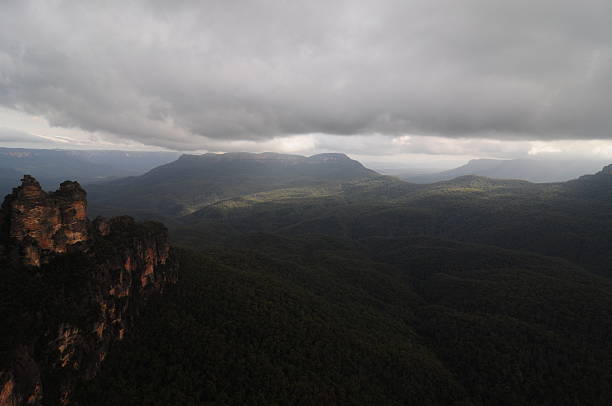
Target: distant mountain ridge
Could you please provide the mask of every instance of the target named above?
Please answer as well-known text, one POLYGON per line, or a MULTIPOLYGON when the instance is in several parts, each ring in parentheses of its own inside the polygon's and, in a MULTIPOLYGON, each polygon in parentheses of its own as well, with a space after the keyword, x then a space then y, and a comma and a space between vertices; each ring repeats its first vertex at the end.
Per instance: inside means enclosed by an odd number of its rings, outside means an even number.
POLYGON ((498 179, 519 179, 537 183, 560 182, 577 178, 583 175, 596 172, 608 162, 606 161, 560 160, 514 159, 510 160, 490 159, 474 159, 463 165, 453 169, 431 174, 399 176, 404 180, 416 183, 430 183, 448 180, 461 176, 470 175, 483 176, 498 179))
POLYGON ((26 173, 35 176, 44 187, 50 187, 65 179, 76 180, 84 184, 111 178, 139 175, 155 167, 171 161, 177 158, 179 154, 174 152, 97 150, 65 150, 43 149, 7 148, 0 148, 0 191, 2 195, 9 193, 13 185, 26 173))
MULTIPOLYGON (((259 153, 188 155, 138 176, 91 185, 90 204, 170 219, 168 237, 176 247, 180 278, 164 287, 164 294, 137 309, 139 316, 129 327, 128 335, 110 350, 96 379, 74 388, 74 400, 92 406, 133 404, 133 399, 151 399, 151 405, 184 404, 374 404, 487 405, 571 404, 608 406, 612 401, 612 382, 607 371, 612 370, 612 271, 612 169, 610 165, 568 182, 544 183, 466 175, 430 184, 415 184, 380 175, 342 154, 307 156, 259 153)), ((49 196, 51 203, 33 206, 19 199, 8 201, 14 215, 6 224, 35 225, 35 237, 49 248, 64 249, 67 236, 78 237, 79 225, 70 219, 81 211, 82 193, 65 205, 64 197, 80 190, 70 181, 49 196), (55 208, 54 201, 60 206, 41 222, 22 209, 55 208), (57 213, 68 222, 57 228, 57 213)), ((99 239, 97 231, 105 233, 107 222, 93 221, 93 241, 103 242, 97 262, 111 261, 112 269, 130 269, 159 249, 138 244, 135 250, 146 257, 122 256, 133 221, 119 221, 115 239, 99 239)), ((87 307, 66 299, 48 313, 86 316, 87 307)), ((13 308, 21 309, 35 297, 35 309, 52 301, 21 293, 13 308)), ((81 280, 71 278, 69 295, 53 294, 50 299, 72 298, 83 291, 81 280)), ((121 274, 118 280, 133 283, 128 291, 143 284, 139 269, 135 275, 121 274)), ((22 272, 17 272, 13 282, 4 284, 7 295, 20 290, 22 272)), ((28 177, 20 190, 35 198, 39 190, 28 177)), ((89 270, 84 267, 59 264, 52 270, 89 270)), ((42 281, 43 292, 65 292, 48 288, 54 279, 42 281)), ((104 292, 126 292, 103 283, 104 292)), ((20 249, 32 247, 30 238, 24 238, 20 249)), ((33 350, 33 358, 49 346, 33 350)), ((78 350, 76 356, 98 353, 78 350)), ((45 269, 39 277, 55 275, 45 269)), ((48 256, 41 250, 41 264, 48 256)), ((88 323, 80 331, 92 331, 88 323)))
MULTIPOLYGON (((273 153, 238 153, 192 155, 184 154, 175 161, 159 166, 140 176, 119 179, 90 185, 89 189, 94 213, 106 215, 123 212, 144 218, 170 219, 193 213, 210 205, 227 201, 231 205, 244 204, 243 198, 259 200, 274 200, 284 195, 304 195, 338 194, 342 189, 343 198, 351 198, 350 190, 358 190, 357 199, 362 200, 368 195, 371 200, 389 199, 392 194, 406 195, 425 187, 427 183, 440 183, 439 187, 461 187, 492 188, 502 186, 539 190, 537 182, 556 184, 553 180, 555 176, 576 179, 590 173, 596 173, 604 166, 591 161, 588 168, 583 168, 584 162, 562 163, 554 161, 516 160, 473 160, 460 168, 431 175, 421 175, 419 179, 409 178, 407 183, 393 177, 382 175, 341 153, 330 153, 307 156, 273 153), (355 181, 362 185, 355 189, 355 181)), ((571 187, 577 190, 589 183, 582 182, 571 187)))
MULTIPOLYGON (((504 180, 468 175, 428 185, 411 184, 386 175, 339 182, 336 186, 277 189, 218 200, 170 224, 170 237, 177 246, 190 247, 203 253, 199 260, 181 260, 186 264, 172 299, 151 310, 134 341, 110 355, 104 375, 85 399, 92 405, 116 404, 127 397, 145 398, 155 391, 160 399, 168 392, 166 381, 193 404, 201 404, 202 394, 192 394, 192 387, 204 388, 208 403, 249 404, 255 387, 261 397, 257 404, 356 404, 501 405, 611 405, 612 385, 608 372, 612 369, 612 288, 610 266, 612 262, 612 166, 569 182, 537 184, 522 180, 504 180), (159 365, 177 374, 169 379, 148 365, 159 365), (202 364, 212 373, 202 374, 202 364), (295 388, 307 388, 296 396, 295 388)), ((246 169, 235 162, 233 181, 246 169)), ((246 156, 247 161, 262 160, 266 168, 266 156, 246 156)))
POLYGON ((247 194, 285 188, 335 184, 380 175, 345 155, 337 153, 320 154, 309 157, 268 152, 259 154, 242 152, 236 153, 193 155, 183 155, 175 161, 155 168, 143 175, 96 184, 89 187, 91 198, 101 208, 107 207, 128 209, 132 213, 137 210, 173 216, 188 213, 213 202, 247 194))

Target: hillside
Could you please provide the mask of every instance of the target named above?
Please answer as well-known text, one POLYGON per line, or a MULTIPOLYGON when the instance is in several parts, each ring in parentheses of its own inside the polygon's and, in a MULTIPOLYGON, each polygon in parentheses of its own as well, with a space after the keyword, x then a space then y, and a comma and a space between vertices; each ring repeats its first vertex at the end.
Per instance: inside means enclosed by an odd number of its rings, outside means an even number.
POLYGON ((317 187, 335 185, 341 182, 370 177, 377 174, 343 154, 322 154, 309 157, 271 153, 254 154, 248 153, 228 153, 224 154, 183 155, 178 160, 156 168, 141 176, 129 178, 93 185, 88 189, 97 209, 101 212, 121 210, 136 214, 164 216, 172 216, 190 213, 208 204, 225 199, 253 193, 292 187, 317 187))
POLYGON ((612 179, 608 169, 567 182, 539 184, 518 180, 503 180, 470 175, 431 184, 411 184, 392 177, 379 175, 343 155, 335 154, 309 157, 275 154, 244 154, 185 155, 176 161, 159 167, 141 176, 91 185, 90 199, 93 213, 111 214, 126 213, 144 218, 164 219, 180 240, 191 241, 214 236, 215 241, 231 241, 236 232, 250 231, 289 234, 324 234, 342 238, 399 237, 422 235, 528 251, 566 258, 597 272, 608 272, 607 263, 612 260, 612 255, 605 242, 612 234, 612 179))
POLYGON ((285 187, 217 200, 173 222, 170 232, 175 243, 188 249, 182 252, 181 282, 141 318, 136 333, 113 354, 98 380, 85 387, 80 397, 96 404, 133 404, 128 398, 146 399, 149 404, 322 404, 541 405, 608 405, 612 399, 612 349, 607 338, 612 334, 612 284, 610 280, 612 225, 612 175, 608 166, 596 174, 563 183, 536 184, 525 181, 468 176, 428 185, 415 185, 380 175, 315 186, 285 187), (156 364, 166 369, 162 375, 143 366, 152 353, 156 364), (189 361, 175 354, 189 354, 189 361))
POLYGON ((609 266, 612 260, 612 171, 609 167, 568 182, 542 184, 468 176, 421 186, 377 174, 342 155, 303 157, 269 154, 229 154, 223 155, 185 156, 144 175, 102 184, 99 192, 136 211, 145 200, 135 193, 147 190, 146 199, 154 200, 156 190, 180 191, 206 192, 216 185, 224 196, 202 193, 201 207, 186 215, 174 214, 168 229, 179 259, 178 281, 141 308, 124 340, 114 344, 95 378, 77 384, 73 398, 86 405, 316 404, 539 405, 608 405, 612 400, 612 284, 609 266))
POLYGON ((321 234, 344 238, 357 239, 377 236, 399 238, 423 235, 466 242, 483 244, 528 251, 565 258, 587 267, 593 271, 610 274, 608 265, 612 259, 612 253, 606 244, 612 236, 612 176, 606 170, 565 183, 538 184, 515 180, 496 180, 482 177, 466 176, 449 181, 426 185, 414 185, 386 177, 378 177, 342 183, 340 187, 322 190, 294 188, 242 196, 213 203, 179 220, 174 226, 178 238, 186 240, 204 238, 207 230, 215 230, 216 240, 224 240, 223 231, 228 233, 227 241, 231 242, 235 232, 252 231, 289 235, 302 234, 321 234))
POLYGON ((108 359, 99 378, 85 387, 78 398, 88 404, 149 405, 218 404, 238 405, 301 404, 356 404, 503 405, 572 404, 607 405, 612 398, 612 349, 607 338, 612 331, 612 283, 566 261, 481 245, 465 244, 432 238, 374 238, 357 241, 315 235, 291 236, 245 232, 232 236, 232 243, 203 239, 190 245, 199 252, 183 251, 179 284, 145 310, 135 332, 108 359))

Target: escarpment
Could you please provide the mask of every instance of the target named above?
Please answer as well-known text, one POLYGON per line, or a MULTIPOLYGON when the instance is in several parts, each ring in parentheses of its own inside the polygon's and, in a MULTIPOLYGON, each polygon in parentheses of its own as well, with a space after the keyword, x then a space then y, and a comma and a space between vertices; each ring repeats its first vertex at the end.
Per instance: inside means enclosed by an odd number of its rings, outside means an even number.
POLYGON ((177 268, 164 225, 153 222, 138 223, 129 217, 87 219, 86 193, 77 182, 64 182, 56 192, 44 192, 34 178, 25 175, 21 185, 5 198, 0 215, 0 261, 2 284, 0 310, 4 318, 0 349, 0 406, 56 404, 71 404, 72 395, 79 382, 94 378, 114 342, 122 339, 150 295, 158 294, 175 281, 177 268))

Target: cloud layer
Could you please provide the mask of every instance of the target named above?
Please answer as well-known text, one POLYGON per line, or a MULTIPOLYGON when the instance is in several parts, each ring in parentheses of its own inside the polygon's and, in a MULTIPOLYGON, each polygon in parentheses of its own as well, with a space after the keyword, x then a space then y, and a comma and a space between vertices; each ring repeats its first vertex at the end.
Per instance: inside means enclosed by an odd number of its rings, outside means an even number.
POLYGON ((0 106, 47 118, 53 126, 72 127, 121 137, 145 144, 183 150, 205 149, 211 143, 263 142, 278 137, 304 134, 365 135, 400 137, 415 135, 450 137, 475 137, 494 140, 612 139, 612 90, 612 3, 606 0, 513 0, 457 0, 321 1, 294 2, 267 0, 241 1, 120 1, 94 2, 6 0, 0 6, 0 106))

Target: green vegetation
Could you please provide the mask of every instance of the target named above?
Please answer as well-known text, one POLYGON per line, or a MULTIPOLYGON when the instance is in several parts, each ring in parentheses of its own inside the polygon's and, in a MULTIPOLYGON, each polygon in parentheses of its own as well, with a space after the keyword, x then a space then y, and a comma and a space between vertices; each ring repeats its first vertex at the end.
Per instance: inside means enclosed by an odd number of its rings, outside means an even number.
POLYGON ((426 238, 401 240, 373 239, 356 244, 328 237, 290 238, 267 234, 245 234, 235 242, 243 249, 207 249, 201 254, 183 250, 180 282, 147 306, 127 340, 116 346, 104 365, 101 376, 80 392, 82 402, 93 405, 161 405, 406 404, 445 405, 608 404, 612 393, 612 347, 608 339, 612 330, 612 284, 562 260, 506 250, 426 238))
POLYGON ((93 203, 93 210, 97 213, 125 214, 126 210, 131 214, 143 216, 159 215, 172 216, 189 214, 209 204, 244 195, 289 188, 315 188, 337 187, 339 183, 373 176, 377 174, 342 154, 322 154, 309 157, 268 153, 259 154, 233 153, 229 154, 184 155, 176 161, 159 167, 142 176, 122 179, 111 182, 90 185, 88 189, 93 203))
POLYGON ((427 236, 527 251, 564 258, 600 274, 609 274, 612 254, 609 244, 612 239, 612 175, 602 174, 566 183, 537 185, 522 181, 502 181, 470 176, 430 185, 411 185, 392 178, 379 176, 345 183, 333 188, 315 189, 309 194, 300 189, 285 189, 253 195, 248 195, 213 203, 173 223, 175 242, 231 244, 236 232, 266 232, 289 236, 313 234, 323 234, 353 240, 375 237, 400 237, 427 236), (214 229, 214 239, 208 233, 214 229))
POLYGON ((607 171, 566 183, 542 184, 468 176, 429 185, 413 185, 394 178, 342 168, 342 176, 321 174, 300 178, 278 175, 269 167, 257 175, 244 175, 245 168, 229 173, 232 165, 217 167, 207 162, 206 170, 188 182, 181 176, 195 164, 188 158, 182 171, 162 169, 121 188, 122 206, 141 210, 139 200, 131 201, 127 189, 148 190, 148 205, 139 214, 167 218, 174 245, 180 246, 180 281, 144 307, 133 329, 109 354, 98 377, 78 391, 81 405, 319 405, 323 404, 456 405, 608 405, 612 403, 612 221, 612 175, 607 171), (170 196, 178 211, 166 210, 154 192, 161 184, 160 196, 170 196), (207 195, 190 206, 185 195, 203 192, 207 195), (209 185, 223 185, 222 192, 211 195, 209 185))

